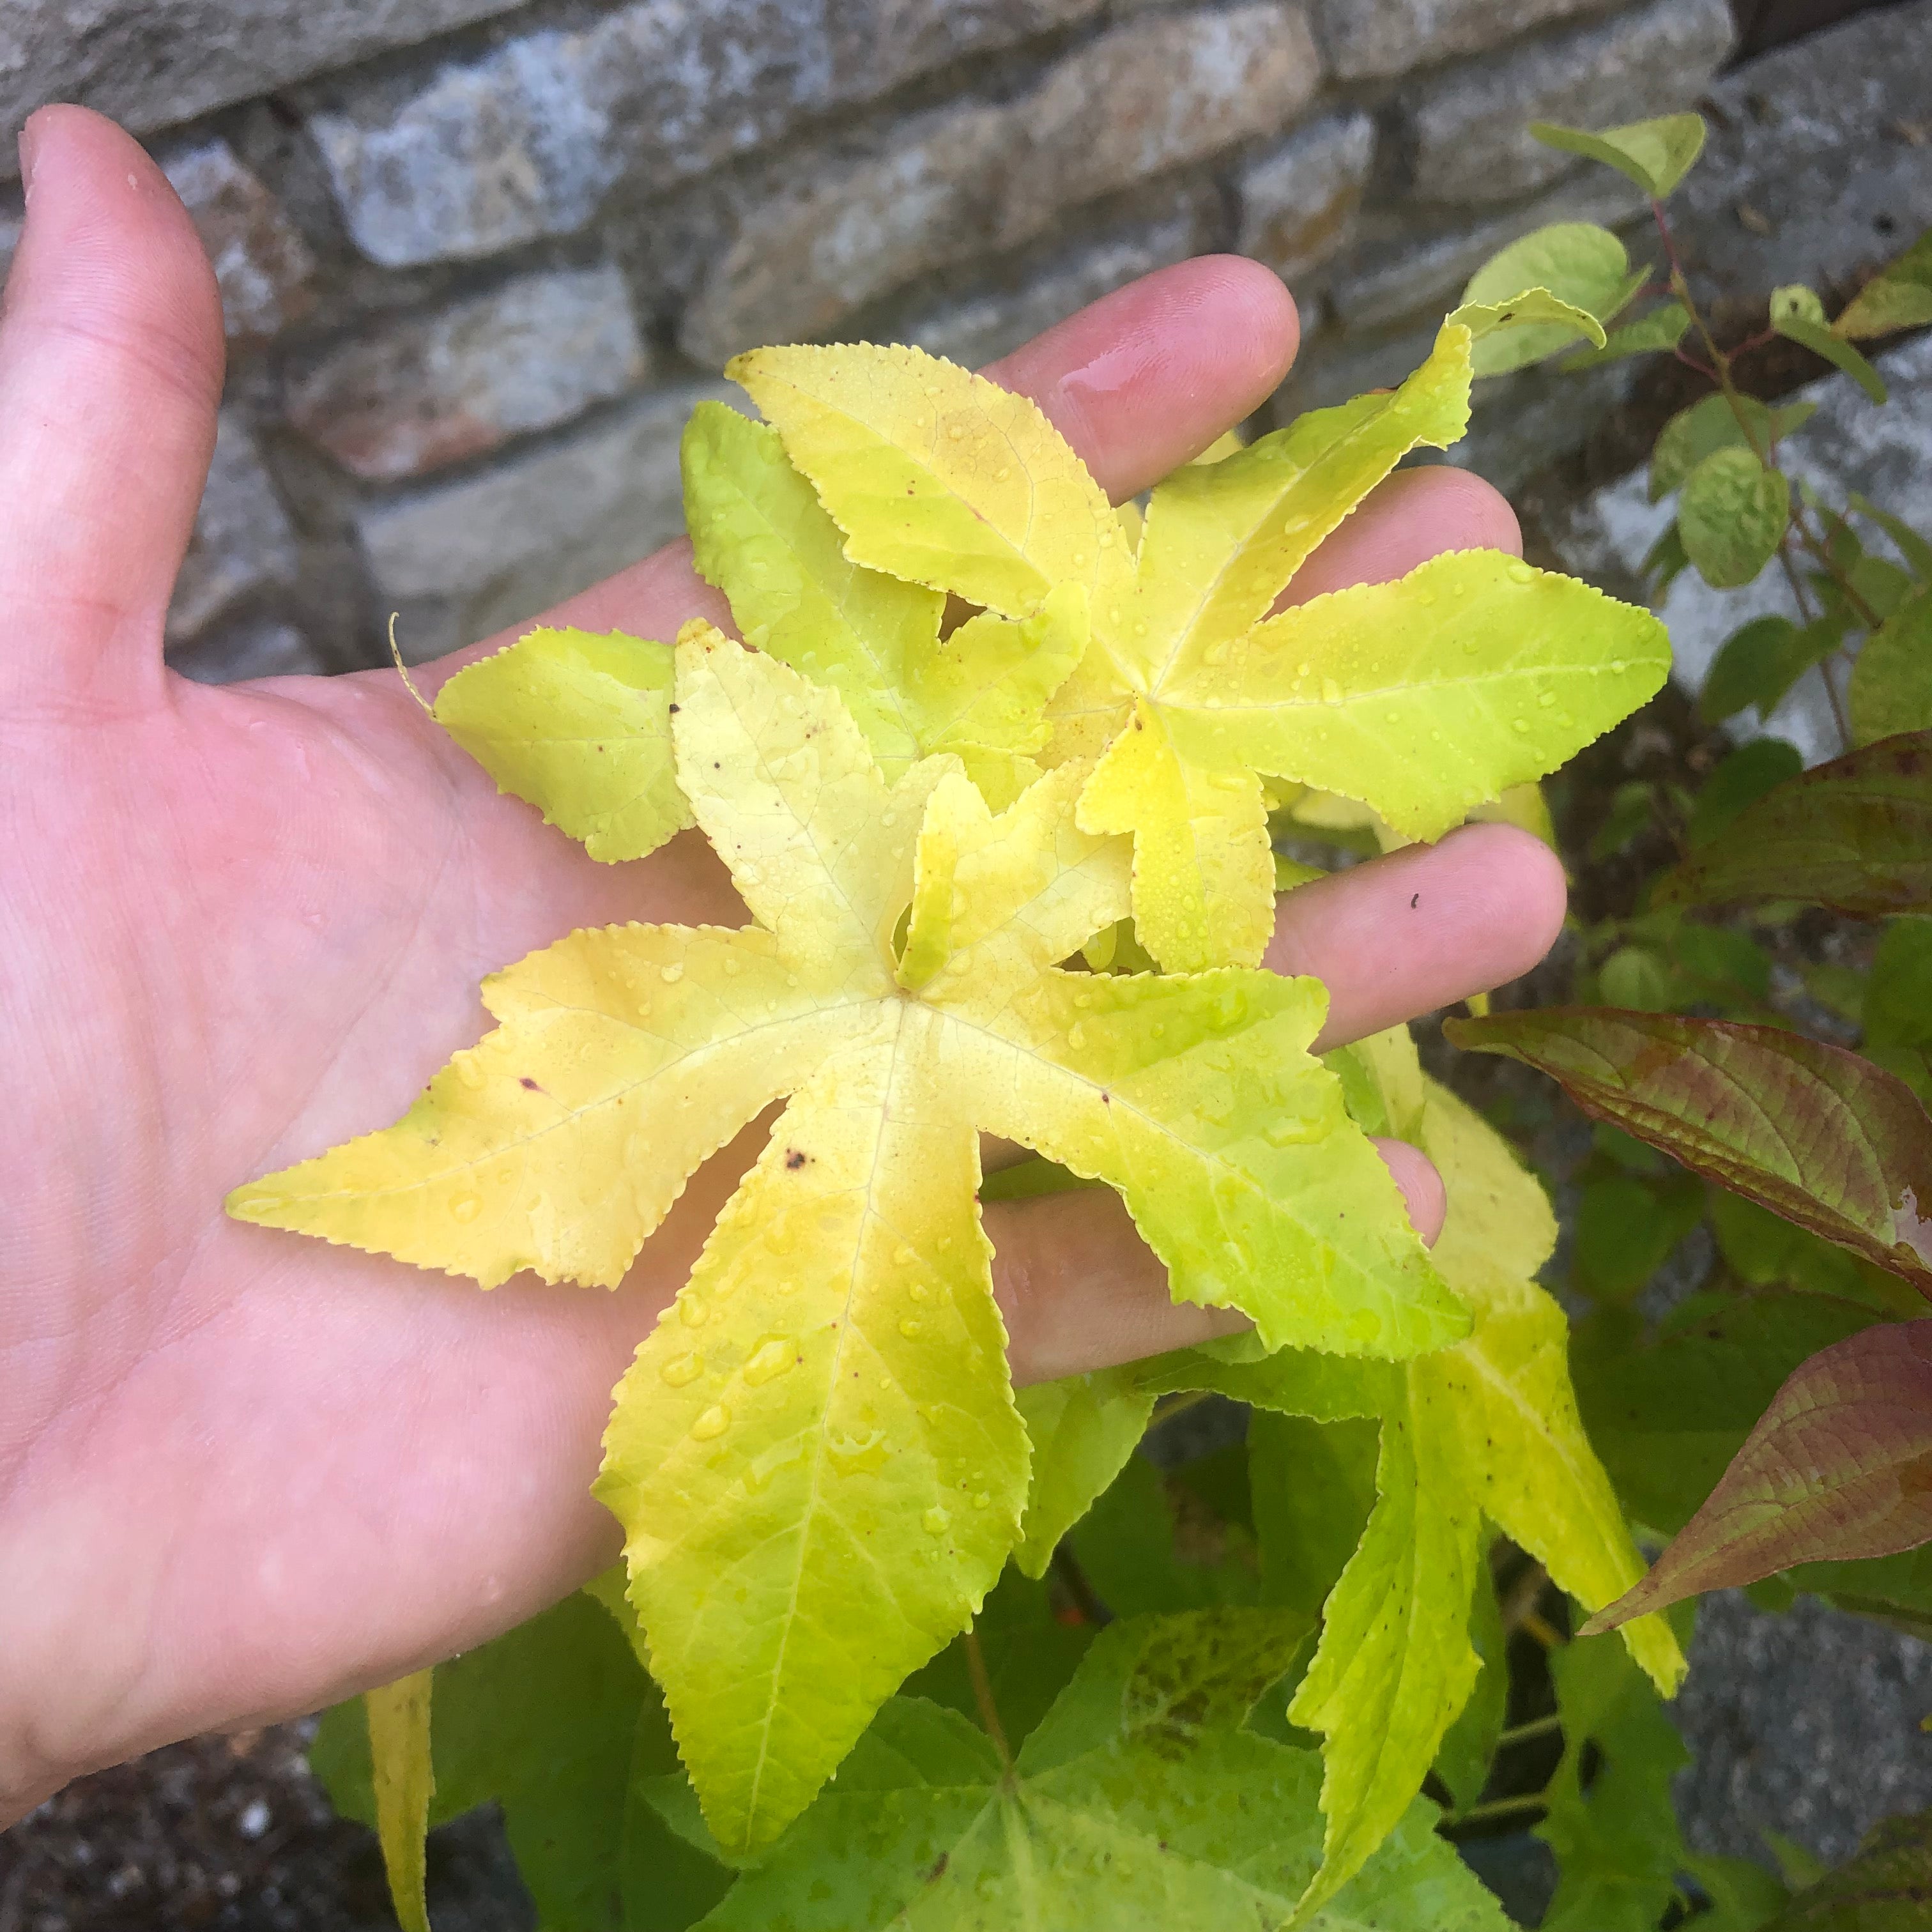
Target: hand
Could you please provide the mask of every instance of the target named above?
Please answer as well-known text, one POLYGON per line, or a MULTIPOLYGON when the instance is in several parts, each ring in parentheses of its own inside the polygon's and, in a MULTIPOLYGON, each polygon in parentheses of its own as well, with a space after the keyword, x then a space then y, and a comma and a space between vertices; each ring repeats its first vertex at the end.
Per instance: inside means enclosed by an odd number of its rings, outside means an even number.
MULTIPOLYGON (((516 1283, 488 1296, 436 1275, 225 1220, 230 1188, 398 1116, 436 1066, 484 1030, 481 976, 577 926, 625 920, 743 921, 724 874, 694 833, 640 863, 600 866, 493 784, 419 712, 392 672, 202 688, 163 668, 163 620, 212 450, 224 352, 218 296, 191 226, 161 176, 132 141, 83 110, 37 115, 22 144, 30 210, 0 326, 0 597, 8 623, 0 652, 0 1171, 8 1178, 0 1277, 0 1822, 78 1773, 196 1730, 298 1712, 476 1643, 530 1614, 615 1558, 617 1528, 588 1496, 612 1384, 678 1285, 758 1140, 754 1130, 708 1164, 616 1294, 516 1283)), ((1221 257, 1155 274, 1051 331, 989 373, 1037 400, 1119 497, 1196 454, 1276 386, 1297 344, 1293 304, 1253 264, 1221 257)), ((1561 922, 1561 871, 1534 839, 1486 826, 1306 887, 1288 900, 1269 963, 1329 983, 1331 1046, 1515 976, 1541 956, 1561 922)), ((1049 1377, 1181 1344, 1228 1318, 1168 1304, 1162 1275, 1108 1192, 988 1208, 1017 1375, 1049 1377)), ((1492 490, 1450 469, 1395 476, 1306 567, 1297 592, 1397 574, 1440 549, 1516 544, 1514 520, 1492 490)), ((676 544, 565 605, 553 620, 666 638, 689 615, 728 616, 676 544)), ((1440 1227, 1441 1185, 1413 1149, 1388 1150, 1422 1228, 1440 1227)))

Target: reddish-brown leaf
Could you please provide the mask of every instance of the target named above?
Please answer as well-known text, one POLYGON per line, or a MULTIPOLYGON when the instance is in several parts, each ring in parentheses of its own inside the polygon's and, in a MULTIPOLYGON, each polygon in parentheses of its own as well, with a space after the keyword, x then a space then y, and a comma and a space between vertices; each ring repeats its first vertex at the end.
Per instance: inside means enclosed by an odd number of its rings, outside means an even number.
POLYGON ((1874 1327, 1814 1354, 1788 1378, 1706 1501, 1642 1582, 1584 1626, 1592 1634, 1702 1591, 1744 1585, 1799 1563, 1888 1556, 1932 1540, 1932 1320, 1874 1327))
POLYGON ((1550 1008, 1446 1023, 1445 1031, 1459 1048, 1504 1054, 1553 1076, 1586 1113, 1618 1125, 1700 1173, 1900 1276, 1932 1297, 1932 1119, 1903 1081, 1854 1053, 1774 1028, 1615 1009, 1550 1008))
POLYGON ((1932 905, 1932 731, 1915 731, 1886 738, 1781 783, 1745 808, 1720 835, 1660 880, 1652 898, 1657 905, 1778 898, 1807 901, 1859 916, 1877 916, 1919 910, 1932 905))

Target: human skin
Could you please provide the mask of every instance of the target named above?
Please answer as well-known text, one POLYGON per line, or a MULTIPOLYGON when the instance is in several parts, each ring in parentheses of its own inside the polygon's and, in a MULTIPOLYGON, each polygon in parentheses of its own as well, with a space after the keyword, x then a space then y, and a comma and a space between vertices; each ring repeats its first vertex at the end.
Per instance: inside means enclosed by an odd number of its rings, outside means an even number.
MULTIPOLYGON (((751 1129, 704 1167, 615 1293, 515 1282, 488 1295, 436 1274, 225 1219, 230 1189, 398 1117, 439 1065, 485 1029, 482 976, 574 928, 630 919, 742 923, 744 910, 695 833, 634 864, 600 866, 493 783, 423 715, 390 671, 202 688, 164 669, 163 621, 212 451, 224 359, 219 298, 191 224, 140 147, 85 110, 46 109, 22 141, 28 211, 0 327, 0 1823, 81 1772, 189 1733, 302 1712, 479 1642, 538 1610, 615 1558, 619 1531, 589 1494, 612 1385, 678 1286, 763 1132, 751 1129)), ((1118 499, 1195 454, 1277 386, 1298 341, 1294 304, 1273 276, 1238 258, 1206 258, 1151 276, 1064 322, 988 373, 1037 400, 1118 499)), ((1561 868, 1534 838, 1488 825, 1304 887, 1284 903, 1268 964, 1328 982, 1330 1046, 1514 978, 1543 955, 1562 921, 1561 868)), ((986 1209, 1016 1376, 1036 1380, 1172 1348, 1226 1324, 1226 1315, 1176 1306, 1114 1196, 1100 1190, 986 1209)), ((1442 469, 1393 477, 1306 566, 1297 591, 1393 577, 1443 549, 1518 545, 1508 506, 1478 481, 1442 469)), ((729 620, 678 543, 562 606, 548 620, 664 637, 694 614, 729 620)), ((1420 1154, 1384 1147, 1425 1236, 1440 1228, 1442 1186, 1420 1154)), ((418 674, 426 689, 506 635, 418 674)))

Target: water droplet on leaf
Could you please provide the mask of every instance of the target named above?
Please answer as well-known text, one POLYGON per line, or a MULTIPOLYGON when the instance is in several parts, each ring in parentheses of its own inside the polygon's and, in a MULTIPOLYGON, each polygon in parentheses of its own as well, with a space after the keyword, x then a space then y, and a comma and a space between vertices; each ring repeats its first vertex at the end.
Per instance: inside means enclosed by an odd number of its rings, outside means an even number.
POLYGON ((662 1364, 659 1372, 662 1380, 670 1388, 686 1387, 698 1376, 703 1367, 701 1356, 694 1352, 682 1355, 662 1364))
POLYGON ((744 1382, 752 1386, 760 1386, 783 1376, 797 1364, 797 1345, 790 1338, 773 1337, 766 1340, 746 1361, 742 1372, 744 1382))
POLYGON ((699 1441, 715 1439, 724 1434, 730 1425, 731 1418, 730 1409, 722 1405, 714 1405, 700 1413, 692 1425, 690 1434, 699 1441))

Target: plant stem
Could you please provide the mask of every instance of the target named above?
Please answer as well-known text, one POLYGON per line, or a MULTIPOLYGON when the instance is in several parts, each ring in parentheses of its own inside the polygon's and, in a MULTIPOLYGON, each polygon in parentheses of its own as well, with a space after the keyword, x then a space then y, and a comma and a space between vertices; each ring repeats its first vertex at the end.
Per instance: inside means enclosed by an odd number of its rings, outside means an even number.
POLYGON ((1552 1651, 1564 1646, 1568 1640, 1535 1611, 1530 1609, 1520 1617, 1518 1625, 1546 1650, 1552 1651))
POLYGON ((1499 1798, 1479 1804, 1462 1813, 1454 1814, 1442 1821, 1445 1828, 1518 1815, 1528 1811, 1546 1810, 1550 1802, 1544 1792, 1499 1798))
POLYGON ((1498 1750, 1561 1730, 1561 1713, 1553 1713, 1507 1728, 1498 1732, 1496 1745, 1498 1750))
POLYGON ((1154 1412, 1150 1419, 1150 1427, 1155 1427, 1209 1400, 1215 1391, 1207 1390, 1197 1390, 1179 1394, 1165 1400, 1154 1412))
POLYGON ((1010 1775, 1014 1768, 1013 1756, 996 1706, 987 1668, 976 1630, 969 1629, 963 1640, 970 1678, 982 1724, 994 1745, 1006 1773, 1010 1775))

